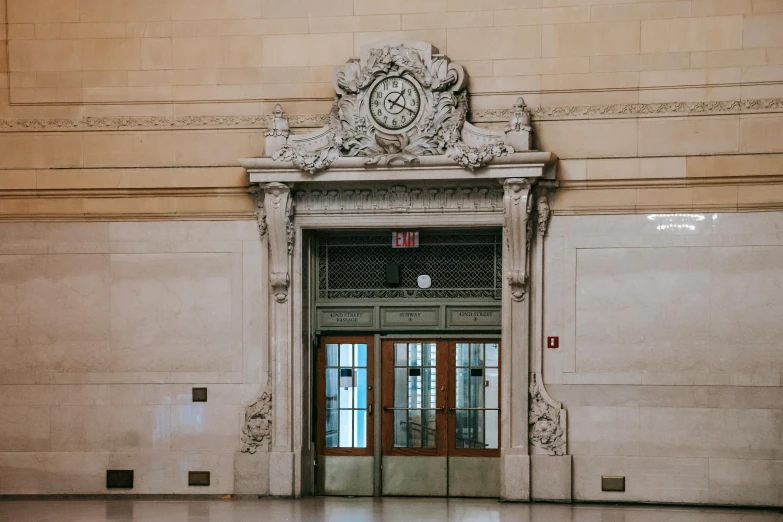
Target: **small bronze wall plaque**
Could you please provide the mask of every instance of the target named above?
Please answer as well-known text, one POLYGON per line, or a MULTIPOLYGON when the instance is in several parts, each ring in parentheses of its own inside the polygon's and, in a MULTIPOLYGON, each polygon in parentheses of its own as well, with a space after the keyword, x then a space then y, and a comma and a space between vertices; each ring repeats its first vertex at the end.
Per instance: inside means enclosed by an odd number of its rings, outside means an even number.
POLYGON ((107 470, 106 481, 106 489, 132 489, 134 482, 134 470, 107 470))
POLYGON ((188 486, 210 486, 210 472, 206 471, 189 471, 188 476, 188 486))
POLYGON ((208 393, 206 387, 201 387, 197 388, 192 388, 192 402, 207 402, 208 393))
POLYGON ((369 306, 364 308, 349 308, 341 309, 335 308, 318 310, 317 321, 319 327, 372 327, 374 322, 374 310, 369 306))
POLYGON ((602 491, 625 492, 625 476, 602 476, 601 481, 602 491))
POLYGON ((448 326, 464 326, 471 327, 494 326, 500 326, 502 321, 502 313, 500 308, 481 308, 449 307, 447 313, 447 318, 448 326))
POLYGON ((385 307, 381 309, 381 323, 382 327, 404 327, 439 326, 439 322, 440 308, 393 308, 385 307))

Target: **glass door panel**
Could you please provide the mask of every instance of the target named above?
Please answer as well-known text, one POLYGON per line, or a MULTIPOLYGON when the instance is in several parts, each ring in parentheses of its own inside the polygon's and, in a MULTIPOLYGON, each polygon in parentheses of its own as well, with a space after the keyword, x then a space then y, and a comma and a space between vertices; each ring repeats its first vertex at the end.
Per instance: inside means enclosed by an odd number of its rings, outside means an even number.
POLYGON ((444 367, 448 349, 440 343, 424 341, 385 341, 383 345, 383 433, 384 455, 444 455, 446 450, 445 430, 446 426, 445 409, 447 372, 444 367))
POLYGON ((372 415, 373 361, 373 344, 372 337, 326 337, 322 341, 317 358, 318 364, 317 394, 318 408, 318 443, 320 455, 372 455, 373 429, 372 415))
POLYGON ((500 386, 499 357, 499 343, 478 341, 450 342, 450 369, 453 394, 450 399, 449 418, 449 453, 458 456, 479 456, 488 457, 499 456, 500 410, 499 396, 500 386))

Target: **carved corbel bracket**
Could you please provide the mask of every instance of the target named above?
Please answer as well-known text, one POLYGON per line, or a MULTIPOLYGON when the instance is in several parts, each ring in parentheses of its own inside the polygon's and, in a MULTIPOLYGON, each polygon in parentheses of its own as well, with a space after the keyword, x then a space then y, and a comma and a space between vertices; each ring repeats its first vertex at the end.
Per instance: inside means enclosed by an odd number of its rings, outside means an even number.
POLYGON ((276 301, 280 303, 286 302, 288 298, 290 280, 289 269, 294 237, 293 236, 293 224, 291 219, 293 210, 293 200, 290 196, 290 189, 287 185, 280 183, 270 183, 264 186, 264 209, 266 216, 266 228, 269 240, 270 266, 270 285, 276 301))
POLYGON ((527 291, 530 242, 532 238, 532 223, 529 218, 532 208, 531 185, 529 180, 520 178, 505 179, 504 186, 504 201, 506 238, 509 255, 509 269, 507 273, 507 277, 512 298, 517 301, 523 300, 527 291))

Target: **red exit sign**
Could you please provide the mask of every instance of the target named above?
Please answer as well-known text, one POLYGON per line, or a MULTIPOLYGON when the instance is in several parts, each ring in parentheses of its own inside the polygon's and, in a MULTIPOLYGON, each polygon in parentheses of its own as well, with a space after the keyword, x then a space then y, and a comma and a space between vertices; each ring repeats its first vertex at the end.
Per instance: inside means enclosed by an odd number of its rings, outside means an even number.
POLYGON ((419 232, 415 231, 392 231, 392 244, 393 248, 419 248, 419 232))

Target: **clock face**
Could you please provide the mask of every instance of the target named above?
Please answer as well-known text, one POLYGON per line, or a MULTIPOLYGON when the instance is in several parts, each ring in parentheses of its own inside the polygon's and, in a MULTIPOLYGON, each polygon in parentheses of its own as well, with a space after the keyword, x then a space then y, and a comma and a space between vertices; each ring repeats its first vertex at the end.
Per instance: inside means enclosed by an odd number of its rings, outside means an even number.
POLYGON ((416 118, 420 112, 421 104, 419 90, 411 80, 403 77, 388 77, 376 84, 372 90, 369 105, 372 116, 376 123, 383 128, 390 130, 398 130, 409 126, 416 118))

